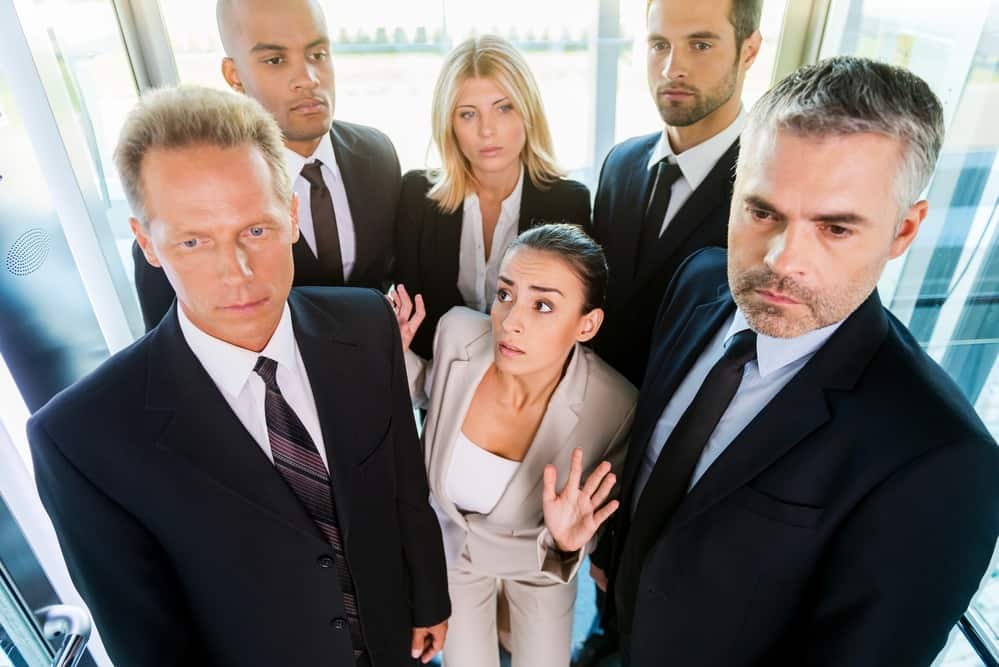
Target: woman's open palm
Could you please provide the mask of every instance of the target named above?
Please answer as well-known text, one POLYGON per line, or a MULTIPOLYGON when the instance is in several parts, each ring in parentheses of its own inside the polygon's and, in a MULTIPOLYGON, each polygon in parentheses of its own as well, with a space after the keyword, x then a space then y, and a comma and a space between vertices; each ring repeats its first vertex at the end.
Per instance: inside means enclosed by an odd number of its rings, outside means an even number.
POLYGON ((557 469, 552 464, 545 467, 543 481, 543 508, 545 524, 559 549, 566 552, 577 551, 593 538, 598 529, 613 513, 619 505, 617 499, 606 503, 616 480, 609 462, 603 461, 587 478, 584 484, 580 487, 582 472, 582 449, 576 448, 573 452, 567 481, 560 494, 556 492, 557 469))

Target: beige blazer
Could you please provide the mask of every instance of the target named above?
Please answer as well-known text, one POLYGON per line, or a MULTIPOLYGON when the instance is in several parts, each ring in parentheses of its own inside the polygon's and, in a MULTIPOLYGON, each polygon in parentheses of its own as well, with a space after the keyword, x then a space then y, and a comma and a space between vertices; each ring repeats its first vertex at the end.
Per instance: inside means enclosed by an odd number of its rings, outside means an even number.
POLYGON ((637 390, 586 346, 576 345, 564 376, 555 390, 527 455, 490 514, 462 513, 446 495, 446 479, 455 442, 476 389, 495 356, 489 316, 464 307, 455 307, 440 319, 435 337, 433 364, 407 352, 407 367, 414 406, 428 409, 423 434, 424 454, 433 502, 439 513, 451 521, 442 521, 448 565, 509 579, 569 582, 575 574, 583 557, 582 551, 567 558, 554 549, 548 530, 544 528, 542 506, 543 468, 551 462, 560 470, 557 485, 560 490, 568 475, 572 449, 580 446, 583 451, 584 477, 603 460, 610 460, 619 475, 637 398, 637 390))

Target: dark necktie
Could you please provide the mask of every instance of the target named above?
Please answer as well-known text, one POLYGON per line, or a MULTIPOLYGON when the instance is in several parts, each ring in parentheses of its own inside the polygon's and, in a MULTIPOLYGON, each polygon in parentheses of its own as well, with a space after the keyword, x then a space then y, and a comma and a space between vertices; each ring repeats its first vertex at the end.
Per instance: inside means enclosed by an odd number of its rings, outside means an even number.
POLYGON ((663 158, 655 167, 651 192, 644 213, 636 266, 636 272, 653 258, 655 249, 657 245, 671 197, 672 185, 683 176, 678 164, 669 162, 667 158, 663 158))
MULTIPOLYGON (((265 411, 269 439, 275 467, 298 498, 317 527, 333 548, 335 565, 350 629, 355 659, 365 652, 354 587, 340 534, 330 477, 314 442, 298 417, 284 398, 276 382, 277 362, 261 355, 253 369, 263 380, 266 386, 265 411)), ((328 567, 327 560, 319 562, 321 566, 328 567)))
POLYGON ((316 253, 318 260, 328 274, 331 285, 343 285, 345 281, 343 270, 341 248, 336 219, 331 194, 324 181, 321 170, 322 161, 317 160, 302 167, 301 175, 310 183, 310 207, 316 244, 316 253))
POLYGON ((736 393, 742 379, 745 364, 756 357, 756 332, 744 330, 737 333, 728 344, 721 359, 712 367, 694 398, 667 439, 639 499, 619 561, 615 583, 617 608, 620 613, 621 630, 630 633, 640 576, 645 557, 665 528, 686 495, 694 470, 704 448, 736 393))

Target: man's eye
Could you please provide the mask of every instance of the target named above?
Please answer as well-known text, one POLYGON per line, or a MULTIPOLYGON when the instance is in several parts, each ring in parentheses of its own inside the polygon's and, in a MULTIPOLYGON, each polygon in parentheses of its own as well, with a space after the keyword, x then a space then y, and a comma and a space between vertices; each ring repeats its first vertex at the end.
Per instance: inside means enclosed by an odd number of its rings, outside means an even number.
POLYGON ((186 248, 192 249, 198 246, 198 239, 188 239, 184 241, 183 240, 182 245, 186 248))
POLYGON ((750 208, 749 211, 750 214, 753 219, 759 221, 768 221, 773 219, 772 212, 766 210, 760 209, 756 209, 750 208))
POLYGON ((846 227, 839 225, 832 224, 834 225, 827 225, 826 230, 833 236, 837 238, 844 238, 848 237, 852 234, 852 230, 846 227))
POLYGON ((278 65, 282 63, 284 59, 280 56, 273 56, 273 57, 265 59, 263 62, 270 65, 278 65))
POLYGON ((667 50, 669 47, 668 43, 661 41, 653 42, 650 46, 652 50, 657 52, 667 50))
POLYGON ((712 48, 712 44, 705 42, 693 42, 693 48, 698 51, 704 51, 708 50, 712 48))
POLYGON ((317 60, 323 60, 327 58, 328 58, 328 53, 324 51, 320 51, 313 54, 313 58, 317 60))
POLYGON ((259 237, 263 236, 264 232, 265 231, 263 227, 251 227, 249 230, 250 235, 254 237, 259 237))

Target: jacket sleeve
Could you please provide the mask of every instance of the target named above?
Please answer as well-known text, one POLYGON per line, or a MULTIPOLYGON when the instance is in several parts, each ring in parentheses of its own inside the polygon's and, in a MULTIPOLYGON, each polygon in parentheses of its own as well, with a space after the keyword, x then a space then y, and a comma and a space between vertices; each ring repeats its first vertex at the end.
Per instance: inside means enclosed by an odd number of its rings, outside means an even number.
POLYGON ((55 528, 63 554, 74 583, 86 602, 103 637, 110 656, 116 665, 189 665, 210 663, 182 596, 182 588, 164 552, 152 535, 132 515, 106 495, 69 460, 37 419, 32 419, 27 426, 39 494, 55 528))
POLYGON ((999 450, 994 443, 973 442, 937 448, 904 467, 882 483, 856 508, 832 541, 820 569, 816 574, 812 599, 818 601, 802 621, 802 645, 806 650, 798 664, 813 666, 849 665, 858 667, 892 665, 929 665, 943 648, 949 633, 966 609, 990 561, 999 531, 999 450))
POLYGON ((392 399, 393 404, 392 433, 396 473, 396 505, 405 559, 409 570, 412 622, 414 627, 429 627, 447 619, 451 612, 442 537, 437 519, 429 503, 430 493, 412 406, 405 362, 395 317, 386 301, 379 296, 387 317, 387 325, 391 330, 390 343, 392 359, 392 399))
POLYGON ((588 234, 592 235, 591 204, 590 191, 580 183, 579 186, 571 191, 571 201, 568 208, 568 212, 567 221, 572 224, 577 225, 588 234))

